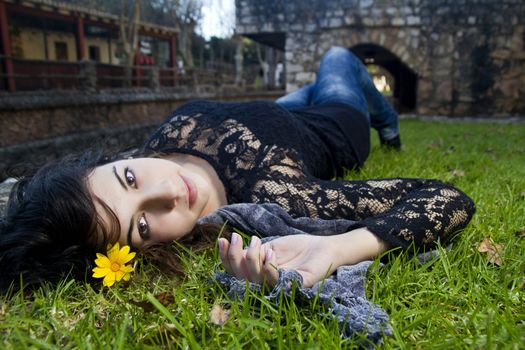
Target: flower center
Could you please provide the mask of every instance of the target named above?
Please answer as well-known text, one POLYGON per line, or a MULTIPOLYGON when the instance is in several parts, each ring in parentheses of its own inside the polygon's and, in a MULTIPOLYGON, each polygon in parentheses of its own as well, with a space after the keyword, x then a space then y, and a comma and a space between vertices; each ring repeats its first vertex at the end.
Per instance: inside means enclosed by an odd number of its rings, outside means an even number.
POLYGON ((118 262, 113 262, 111 265, 111 271, 116 272, 120 270, 120 264, 116 263, 118 262))

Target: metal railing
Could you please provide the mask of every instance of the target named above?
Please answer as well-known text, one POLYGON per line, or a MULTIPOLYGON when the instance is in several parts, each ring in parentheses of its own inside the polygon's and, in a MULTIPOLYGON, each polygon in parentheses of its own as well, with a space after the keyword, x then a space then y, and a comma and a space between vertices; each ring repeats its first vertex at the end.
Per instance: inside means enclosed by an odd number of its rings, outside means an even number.
MULTIPOLYGON (((103 89, 141 87, 156 90, 169 87, 182 86, 209 85, 227 85, 234 84, 235 78, 235 68, 233 64, 216 64, 208 68, 196 69, 187 69, 183 71, 178 71, 170 67, 165 68, 154 66, 134 66, 130 67, 89 61, 72 62, 66 61, 31 60, 0 56, 0 91, 8 91, 8 78, 14 83, 14 91, 26 91, 60 89, 77 90, 99 90, 103 89), (11 63, 13 74, 7 74, 4 68, 7 58, 11 63)), ((246 74, 244 84, 253 85, 256 79, 253 74, 246 74)), ((255 71, 255 67, 251 70, 245 68, 245 72, 255 71)))

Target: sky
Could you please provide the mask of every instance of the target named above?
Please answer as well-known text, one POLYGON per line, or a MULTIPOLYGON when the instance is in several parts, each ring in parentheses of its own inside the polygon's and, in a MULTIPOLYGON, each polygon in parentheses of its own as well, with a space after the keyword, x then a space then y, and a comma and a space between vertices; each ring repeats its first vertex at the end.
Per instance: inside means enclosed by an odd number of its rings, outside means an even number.
POLYGON ((212 36, 221 37, 228 37, 232 35, 235 22, 235 7, 234 0, 204 0, 202 9, 203 21, 201 27, 201 32, 205 39, 209 40, 212 36))

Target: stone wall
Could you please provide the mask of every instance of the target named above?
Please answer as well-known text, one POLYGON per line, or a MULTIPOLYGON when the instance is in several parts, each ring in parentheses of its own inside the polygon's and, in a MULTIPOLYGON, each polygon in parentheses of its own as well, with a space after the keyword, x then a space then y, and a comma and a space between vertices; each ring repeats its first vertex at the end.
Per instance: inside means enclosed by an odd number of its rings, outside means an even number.
POLYGON ((284 47, 286 62, 287 90, 292 91, 303 84, 313 81, 320 57, 330 47, 336 45, 350 48, 363 44, 376 45, 391 52, 404 64, 417 74, 417 99, 416 112, 421 114, 498 116, 525 115, 525 2, 521 0, 399 0, 395 1, 377 0, 286 0, 236 0, 237 14, 237 32, 264 41, 265 36, 285 35, 284 47))
POLYGON ((202 87, 197 90, 182 92, 173 91, 153 92, 148 90, 112 91, 87 94, 78 92, 56 92, 0 95, 0 182, 10 175, 25 173, 27 166, 37 166, 67 154, 78 153, 90 148, 98 148, 113 152, 138 147, 169 113, 190 99, 210 99, 226 101, 236 101, 260 99, 274 99, 282 95, 284 91, 263 92, 252 92, 202 87))

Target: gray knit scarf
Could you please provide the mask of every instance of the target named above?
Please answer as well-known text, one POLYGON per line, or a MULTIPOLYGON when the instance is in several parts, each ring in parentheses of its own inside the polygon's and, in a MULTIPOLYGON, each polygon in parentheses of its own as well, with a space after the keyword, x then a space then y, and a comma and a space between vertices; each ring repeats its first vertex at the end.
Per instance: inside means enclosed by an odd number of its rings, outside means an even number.
MULTIPOLYGON (((281 293, 288 297, 295 296, 296 302, 302 299, 312 300, 316 298, 327 307, 328 315, 337 319, 343 336, 359 339, 357 335, 363 335, 370 341, 363 341, 362 346, 371 347, 381 341, 383 335, 392 335, 392 330, 388 321, 388 315, 379 306, 367 301, 365 293, 365 282, 366 274, 372 262, 365 261, 356 265, 339 267, 335 274, 309 288, 303 287, 302 277, 296 270, 280 270, 278 282, 274 288, 265 295, 267 299, 278 303, 281 293), (295 293, 291 292, 295 287, 295 293)), ((301 218, 293 218, 277 204, 251 204, 243 203, 225 206, 207 216, 200 219, 199 223, 213 223, 222 224, 226 222, 231 226, 239 229, 247 234, 253 234, 263 237, 262 241, 267 242, 280 236, 300 234, 325 235, 331 235, 340 234, 362 226, 354 221, 341 219, 333 220, 314 219, 305 217, 301 218)), ((217 272, 214 279, 229 289, 228 296, 234 299, 241 299, 245 296, 247 289, 254 291, 261 291, 261 286, 257 284, 238 279, 224 272, 217 272)))

